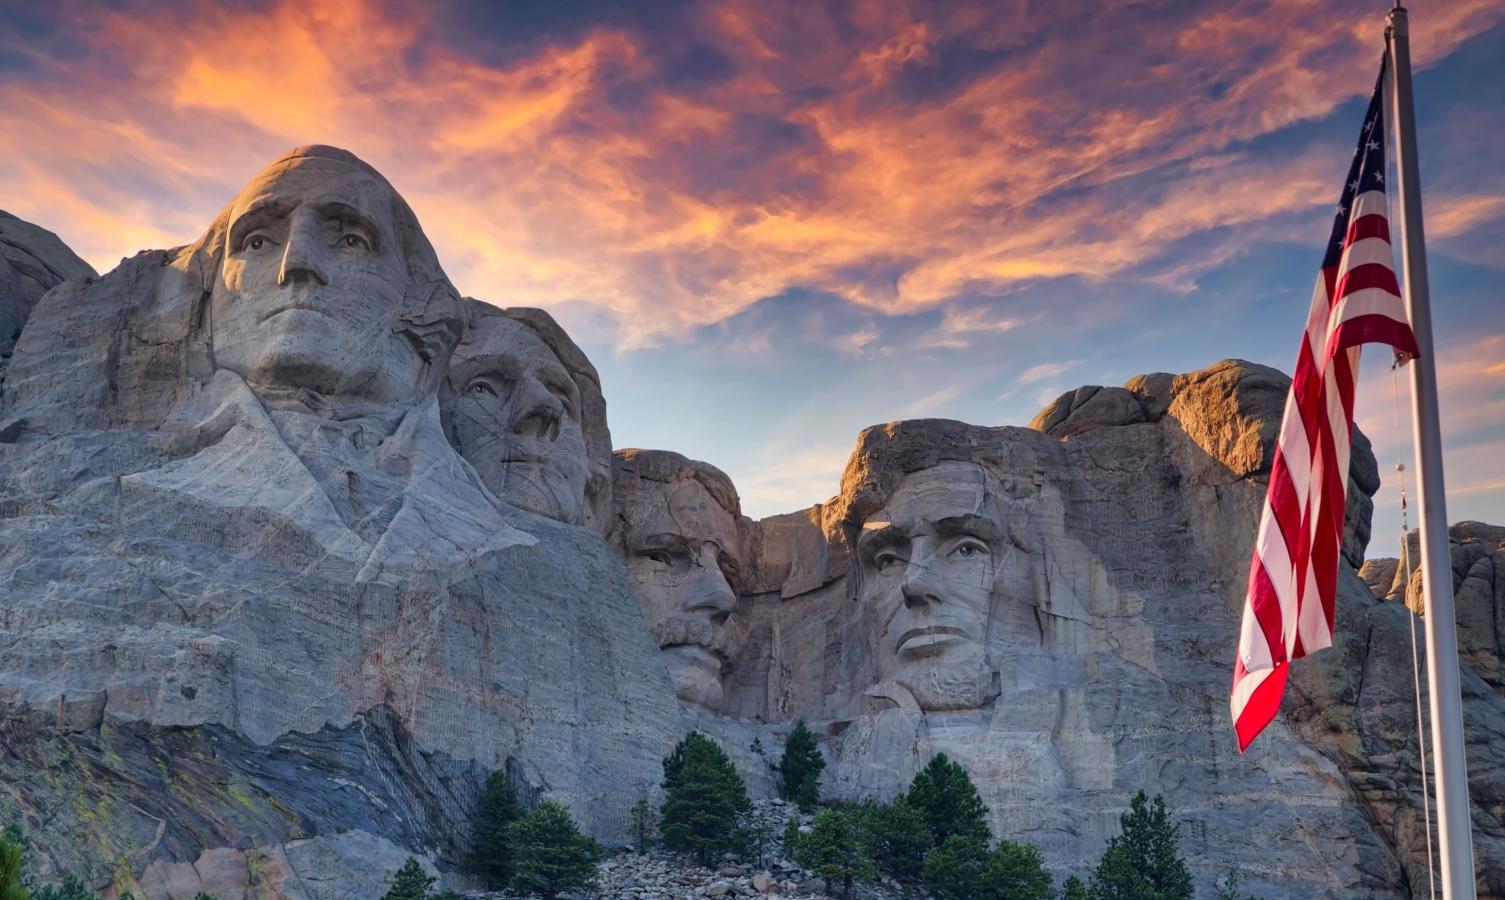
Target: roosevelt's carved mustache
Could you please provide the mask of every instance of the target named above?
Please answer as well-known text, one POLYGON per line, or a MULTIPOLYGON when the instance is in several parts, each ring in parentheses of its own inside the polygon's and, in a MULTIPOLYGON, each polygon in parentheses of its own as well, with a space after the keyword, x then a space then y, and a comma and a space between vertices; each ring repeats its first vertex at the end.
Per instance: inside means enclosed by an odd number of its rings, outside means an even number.
POLYGON ((734 656, 738 648, 736 642, 724 628, 703 617, 695 616, 669 616, 652 626, 651 632, 657 645, 662 649, 677 646, 697 646, 709 649, 724 659, 729 659, 734 656))

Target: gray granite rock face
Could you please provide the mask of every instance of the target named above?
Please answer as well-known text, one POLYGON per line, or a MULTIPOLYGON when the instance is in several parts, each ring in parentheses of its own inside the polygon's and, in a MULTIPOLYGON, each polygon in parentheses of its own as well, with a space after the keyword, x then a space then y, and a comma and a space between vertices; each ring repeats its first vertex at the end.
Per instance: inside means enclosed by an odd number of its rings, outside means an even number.
POLYGON ((448 871, 457 867, 478 785, 487 771, 510 765, 530 790, 568 803, 585 828, 607 837, 622 831, 635 796, 656 786, 660 759, 683 733, 683 712, 624 573, 587 517, 584 495, 559 522, 499 498, 448 440, 440 409, 450 356, 469 321, 410 210, 382 176, 344 151, 305 147, 268 167, 192 247, 141 253, 101 279, 75 278, 52 289, 33 308, 0 391, 0 703, 28 712, 4 739, 16 771, 0 791, 55 868, 87 872, 100 889, 174 898, 198 884, 240 884, 248 896, 306 898, 374 894, 381 867, 414 851, 448 871), (37 773, 58 753, 77 760, 77 779, 110 817, 68 814, 69 797, 37 773), (32 721, 62 702, 65 727, 32 721), (79 715, 93 727, 68 730, 79 715))

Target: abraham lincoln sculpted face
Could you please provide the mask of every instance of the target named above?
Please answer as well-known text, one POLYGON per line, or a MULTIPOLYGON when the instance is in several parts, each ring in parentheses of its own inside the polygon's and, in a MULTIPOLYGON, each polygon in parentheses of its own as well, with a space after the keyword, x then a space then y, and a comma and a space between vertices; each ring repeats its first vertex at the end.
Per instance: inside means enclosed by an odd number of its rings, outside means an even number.
POLYGON ((437 349, 424 343, 404 321, 405 307, 413 291, 410 261, 405 259, 397 217, 407 208, 388 183, 348 153, 315 147, 312 153, 290 155, 268 167, 243 190, 230 207, 222 265, 210 298, 215 363, 242 376, 259 394, 284 390, 307 392, 358 404, 389 404, 415 400, 430 387, 429 367, 437 349))
POLYGON ((1006 546, 1004 531, 982 467, 970 463, 948 462, 908 475, 880 513, 868 518, 857 547, 861 568, 861 597, 881 625, 884 655, 893 659, 893 679, 911 692, 922 710, 973 709, 997 697, 996 670, 987 661, 987 643, 992 617, 995 584, 1006 546))

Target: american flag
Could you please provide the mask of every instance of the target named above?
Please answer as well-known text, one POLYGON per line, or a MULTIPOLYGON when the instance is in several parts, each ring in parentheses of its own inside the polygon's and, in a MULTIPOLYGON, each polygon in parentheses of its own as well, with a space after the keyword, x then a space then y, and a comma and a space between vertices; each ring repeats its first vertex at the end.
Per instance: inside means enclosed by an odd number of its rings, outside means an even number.
POLYGON ((1345 508, 1354 400, 1361 344, 1389 343, 1398 355, 1413 358, 1419 355, 1395 276, 1385 185, 1385 129, 1382 98, 1385 68, 1383 63, 1344 188, 1313 299, 1284 413, 1251 568, 1231 694, 1231 711, 1241 752, 1278 712, 1290 662, 1331 645, 1345 508))

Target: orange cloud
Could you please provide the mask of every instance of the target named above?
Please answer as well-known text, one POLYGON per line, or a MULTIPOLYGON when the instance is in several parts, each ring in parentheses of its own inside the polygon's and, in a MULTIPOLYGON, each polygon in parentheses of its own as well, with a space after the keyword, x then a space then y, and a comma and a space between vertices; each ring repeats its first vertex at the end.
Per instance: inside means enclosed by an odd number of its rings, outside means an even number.
MULTIPOLYGON (((889 312, 920 310, 970 289, 998 291, 1028 280, 1065 276, 1107 278, 1153 258, 1175 240, 1215 228, 1269 228, 1272 220, 1331 202, 1340 150, 1316 151, 1281 167, 1222 154, 1227 145, 1317 114, 1367 88, 1377 61, 1382 18, 1365 9, 1283 0, 1139 23, 1135 5, 1104 2, 1086 24, 1047 4, 863 2, 842 13, 820 4, 712 0, 690 8, 669 41, 713 48, 723 71, 672 84, 661 46, 628 28, 600 29, 535 47, 504 64, 484 64, 437 39, 428 10, 352 0, 284 0, 249 9, 202 2, 177 10, 144 8, 71 16, 90 55, 0 85, 0 188, 10 211, 53 228, 100 269, 140 248, 189 242, 263 162, 291 146, 319 141, 347 147, 372 162, 409 198, 461 290, 499 303, 547 306, 577 299, 616 311, 629 346, 721 319, 792 286, 822 289, 889 312), (974 73, 947 81, 948 61, 960 45, 980 60, 974 73), (1117 189, 1134 178, 1149 179, 1145 190, 1117 189)), ((1416 18, 1416 57, 1424 63, 1505 17, 1498 1, 1459 0, 1416 18)), ((1159 276, 1182 285, 1197 272, 1176 270, 1159 276)))

